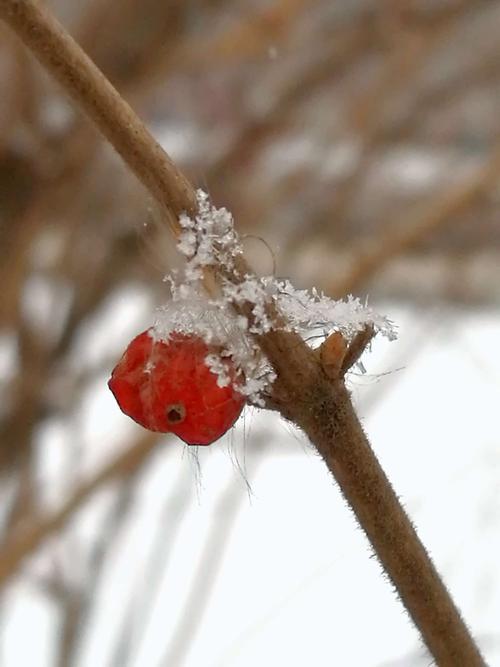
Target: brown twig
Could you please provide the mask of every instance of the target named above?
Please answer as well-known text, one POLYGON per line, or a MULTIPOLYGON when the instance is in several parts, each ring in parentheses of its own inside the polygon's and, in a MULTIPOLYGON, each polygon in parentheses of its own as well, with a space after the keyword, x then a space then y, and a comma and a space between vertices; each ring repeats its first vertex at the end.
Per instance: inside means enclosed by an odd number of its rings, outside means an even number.
POLYGON ((366 348, 374 337, 375 333, 373 326, 368 326, 357 333, 351 342, 343 359, 339 375, 344 376, 359 360, 366 348))
MULTIPOLYGON (((303 428, 319 451, 338 482, 403 602, 420 631, 427 646, 440 666, 473 667, 485 664, 475 644, 371 449, 357 417, 341 376, 336 381, 326 375, 313 351, 295 334, 275 330, 259 338, 260 345, 277 372, 273 393, 283 415, 303 428)), ((4 18, 48 69, 89 115, 162 207, 176 217, 182 210, 193 211, 194 193, 192 187, 109 83, 43 6, 29 0, 0 0, 0 17, 4 18)), ((12 573, 26 554, 38 546, 47 534, 57 529, 82 500, 81 493, 52 517, 18 538, 4 554, 0 569, 0 581, 12 573)), ((175 232, 179 223, 172 222, 175 232)))
POLYGON ((69 497, 58 510, 47 516, 38 517, 26 525, 20 525, 17 531, 12 532, 7 542, 3 545, 0 560, 0 588, 4 586, 24 561, 27 556, 34 551, 49 537, 61 529, 79 508, 98 490, 114 479, 129 475, 152 453, 158 442, 158 434, 149 433, 125 451, 119 454, 102 468, 96 475, 89 480, 82 483, 69 497))
MULTIPOLYGON (((236 525, 242 509, 242 505, 246 495, 241 487, 236 487, 232 479, 219 496, 214 512, 211 529, 199 557, 197 570, 193 575, 189 593, 183 607, 178 616, 171 641, 161 661, 161 665, 181 665, 185 662, 186 654, 201 628, 213 590, 221 573, 225 554, 229 546, 229 538, 236 525)), ((258 469, 265 461, 264 455, 266 442, 257 443, 257 448, 247 466, 246 471, 250 479, 254 477, 258 469)))
POLYGON ((318 368, 317 356, 309 348, 297 346, 292 338, 287 347, 294 352, 287 357, 279 352, 284 339, 277 340, 271 333, 263 342, 263 347, 269 358, 278 361, 275 393, 283 415, 299 424, 317 448, 333 474, 373 546, 380 561, 395 585, 400 596, 422 635, 430 651, 439 665, 453 666, 484 665, 481 656, 459 614, 374 454, 354 410, 347 390, 341 378, 334 382, 318 368))
MULTIPOLYGON (((375 148, 386 138, 387 128, 383 118, 387 108, 408 86, 408 81, 415 78, 417 73, 423 69, 424 64, 442 44, 443 38, 462 15, 470 12, 470 3, 460 2, 446 9, 430 23, 397 21, 393 29, 394 52, 387 57, 387 64, 373 86, 355 98, 352 104, 347 107, 346 120, 350 133, 356 137, 361 149, 361 154, 354 169, 345 182, 338 185, 333 205, 321 205, 308 226, 310 234, 319 236, 344 219, 362 185, 362 178, 376 158, 375 148)), ((447 196, 447 192, 444 197, 440 194, 426 209, 415 210, 416 220, 411 212, 406 216, 403 230, 399 217, 386 226, 373 246, 355 253, 348 274, 325 286, 327 293, 339 297, 355 292, 377 272, 381 270, 394 258, 416 244, 452 219, 455 211, 440 216, 440 221, 428 226, 427 217, 433 215, 447 196)), ((302 235, 290 240, 289 251, 301 247, 302 235)), ((419 113, 422 100, 417 96, 411 119, 419 113)), ((393 6, 384 8, 390 19, 394 10, 393 6)), ((445 86, 449 97, 451 91, 445 86)), ((459 188, 453 192, 460 194, 459 188)), ((442 95, 442 87, 438 90, 442 95)))
POLYGON ((413 211, 407 213, 404 225, 392 220, 374 246, 358 253, 354 267, 344 279, 336 281, 330 288, 329 292, 339 295, 351 293, 383 267, 392 259, 427 238, 438 230, 454 222, 459 214, 469 207, 485 193, 498 179, 500 172, 500 149, 498 146, 485 162, 464 182, 453 186, 443 193, 439 192, 431 202, 415 207, 413 211))
POLYGON ((195 194, 192 185, 177 168, 130 107, 89 58, 43 5, 21 0, 7 0, 0 5, 0 15, 30 47, 39 60, 91 119, 155 199, 169 214, 168 219, 174 233, 179 233, 178 215, 184 211, 193 212, 195 208, 195 194))

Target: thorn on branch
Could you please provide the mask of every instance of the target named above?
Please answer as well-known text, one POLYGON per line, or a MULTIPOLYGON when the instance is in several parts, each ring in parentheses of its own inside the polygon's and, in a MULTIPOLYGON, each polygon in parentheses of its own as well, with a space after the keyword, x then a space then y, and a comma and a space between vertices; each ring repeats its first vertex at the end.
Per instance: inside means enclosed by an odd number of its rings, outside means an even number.
POLYGON ((326 375, 332 380, 336 379, 340 376, 343 363, 348 350, 347 342, 343 335, 339 332, 335 332, 328 336, 318 349, 317 352, 321 364, 326 375))
POLYGON ((371 325, 367 325, 355 335, 349 346, 341 367, 341 375, 344 376, 347 371, 357 362, 375 335, 374 327, 371 325))
POLYGON ((352 341, 348 344, 343 335, 339 332, 335 332, 330 335, 317 350, 317 355, 324 371, 328 378, 332 380, 342 379, 350 368, 357 362, 375 335, 374 327, 371 325, 367 325, 355 335, 352 341))

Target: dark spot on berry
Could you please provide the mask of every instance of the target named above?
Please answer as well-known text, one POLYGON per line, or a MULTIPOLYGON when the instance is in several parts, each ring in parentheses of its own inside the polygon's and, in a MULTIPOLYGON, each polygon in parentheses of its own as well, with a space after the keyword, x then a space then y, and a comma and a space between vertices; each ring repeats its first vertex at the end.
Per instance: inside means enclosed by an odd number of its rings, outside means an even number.
POLYGON ((181 403, 176 404, 172 404, 167 407, 166 413, 167 417, 167 421, 171 424, 176 424, 181 423, 185 419, 186 413, 185 406, 181 403))

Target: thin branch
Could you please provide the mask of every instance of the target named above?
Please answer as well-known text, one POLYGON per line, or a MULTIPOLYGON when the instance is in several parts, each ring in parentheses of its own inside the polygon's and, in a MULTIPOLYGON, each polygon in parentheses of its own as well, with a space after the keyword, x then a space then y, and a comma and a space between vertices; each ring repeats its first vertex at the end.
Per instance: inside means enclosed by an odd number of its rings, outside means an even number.
POLYGON ((465 182, 451 187, 443 193, 439 192, 432 201, 416 207, 406 215, 404 225, 397 221, 391 221, 373 247, 358 253, 352 269, 343 280, 336 280, 328 291, 333 294, 342 295, 356 291, 360 286, 395 257, 403 253, 440 229, 453 223, 462 212, 471 206, 487 192, 498 180, 500 173, 500 147, 496 147, 489 157, 465 182))
POLYGON ((109 661, 110 667, 125 667, 134 663, 140 644, 146 633, 160 588, 161 579, 168 566, 168 562, 171 555, 192 499, 190 492, 192 488, 188 482, 186 471, 190 472, 188 480, 192 482, 191 472, 186 468, 182 468, 174 486, 167 495, 159 518, 157 533, 149 553, 147 561, 143 568, 143 584, 141 590, 130 597, 128 608, 123 618, 118 640, 114 647, 113 654, 109 661), (170 528, 165 533, 165 526, 170 528))
MULTIPOLYGON (((335 381, 327 377, 314 353, 298 335, 276 330, 258 338, 260 345, 277 372, 272 395, 283 415, 301 427, 318 449, 336 479, 373 546, 381 562, 434 657, 440 666, 469 667, 484 665, 481 655, 375 456, 361 427, 342 379, 335 381)), ((130 108, 46 9, 30 0, 0 0, 0 17, 4 18, 55 77, 91 117, 165 211, 176 217, 183 209, 192 212, 194 205, 193 188, 155 141, 130 108)), ((22 557, 37 547, 47 534, 61 526, 82 499, 77 497, 61 512, 23 534, 14 542, 0 566, 0 581, 13 572, 22 557)), ((175 234, 179 224, 173 220, 170 225, 175 234)))
MULTIPOLYGON (((407 22, 396 12, 394 7, 380 7, 384 23, 392 24, 389 30, 383 33, 391 48, 386 57, 386 64, 381 73, 367 90, 356 96, 347 107, 345 114, 346 132, 347 136, 355 137, 360 151, 359 157, 352 171, 346 180, 336 185, 333 204, 320 204, 319 209, 313 214, 308 226, 310 236, 320 235, 334 224, 344 219, 359 191, 361 178, 374 159, 373 150, 383 139, 385 130, 384 115, 391 104, 408 87, 408 83, 431 57, 435 49, 439 48, 446 33, 461 14, 470 10, 470 3, 460 2, 455 4, 430 24, 423 25, 416 21, 407 22)), ((302 245, 302 237, 299 233, 290 239, 288 250, 300 249, 302 245)), ((337 290, 333 293, 343 296, 348 293, 337 290)))
MULTIPOLYGON (((200 630, 218 579, 221 573, 225 555, 230 543, 230 537, 235 528, 242 510, 243 502, 247 497, 241 486, 236 486, 232 479, 220 495, 213 516, 212 525, 198 560, 198 567, 191 580, 190 589, 183 606, 178 615, 171 640, 160 662, 161 666, 175 665, 180 666, 185 662, 189 649, 200 630)), ((247 470, 250 479, 254 477, 258 469, 265 460, 266 442, 261 442, 257 446, 247 470)))
POLYGON ((82 637, 97 600, 97 593, 106 563, 106 559, 126 521, 130 515, 130 510, 135 499, 134 495, 143 467, 149 460, 145 457, 140 460, 127 477, 121 477, 117 495, 113 500, 114 505, 105 519, 99 536, 93 544, 87 567, 88 573, 84 581, 78 583, 79 595, 79 606, 72 609, 74 618, 62 620, 64 642, 60 642, 57 667, 70 667, 75 664, 82 637))
POLYGON ((73 515, 93 494, 114 479, 128 475, 144 462, 147 457, 153 452, 158 442, 158 434, 149 433, 124 452, 120 453, 89 480, 82 483, 69 497, 58 510, 47 516, 41 517, 27 525, 21 525, 9 538, 3 545, 0 560, 0 588, 5 585, 18 570, 27 556, 34 552, 45 540, 60 530, 73 515))

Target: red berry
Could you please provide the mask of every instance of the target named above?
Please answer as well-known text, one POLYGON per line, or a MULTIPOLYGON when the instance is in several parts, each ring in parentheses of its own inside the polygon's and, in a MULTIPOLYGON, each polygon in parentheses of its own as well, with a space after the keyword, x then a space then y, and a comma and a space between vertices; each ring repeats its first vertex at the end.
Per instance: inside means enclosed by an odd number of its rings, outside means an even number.
MULTIPOLYGON (((132 340, 113 372, 108 384, 122 411, 147 429, 160 432, 172 432, 190 445, 209 445, 221 437, 235 422, 242 411, 245 400, 234 388, 232 383, 225 387, 217 386, 217 376, 205 364, 207 354, 217 352, 217 347, 207 345, 200 337, 174 333, 167 342, 154 340, 146 330, 132 340)), ((230 359, 222 358, 230 379, 234 379, 235 372, 230 359)))

